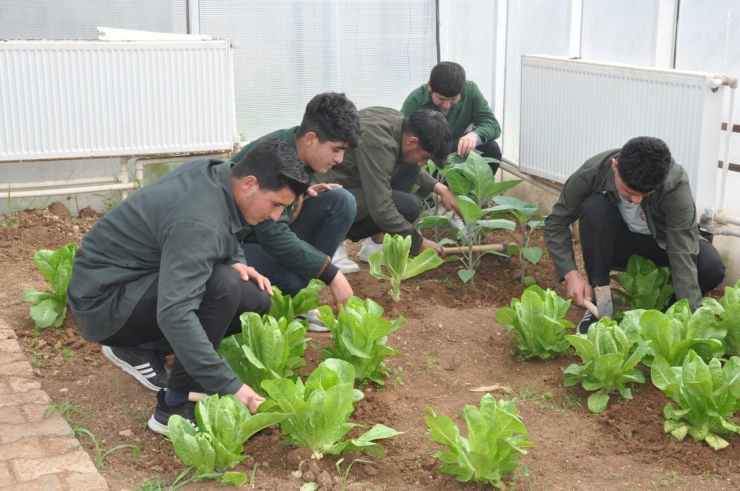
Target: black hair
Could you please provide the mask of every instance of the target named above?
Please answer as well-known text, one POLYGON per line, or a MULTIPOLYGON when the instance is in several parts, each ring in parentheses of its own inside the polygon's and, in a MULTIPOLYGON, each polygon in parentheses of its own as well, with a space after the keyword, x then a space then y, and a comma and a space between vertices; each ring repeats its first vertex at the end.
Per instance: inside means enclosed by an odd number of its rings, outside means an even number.
POLYGON ((403 119, 402 132, 405 135, 409 135, 418 138, 421 149, 426 152, 431 153, 433 159, 438 166, 444 166, 443 163, 449 153, 452 137, 447 121, 443 113, 428 109, 414 111, 409 117, 403 119))
POLYGON ((358 147, 363 130, 357 108, 343 93, 327 92, 315 96, 308 102, 301 124, 296 133, 297 137, 304 136, 309 132, 315 132, 321 144, 327 141, 338 142, 346 142, 353 149, 358 147))
POLYGON ((262 138, 243 158, 232 167, 232 174, 236 179, 254 175, 261 191, 279 191, 288 187, 297 196, 302 195, 308 189, 309 179, 297 154, 285 141, 276 137, 262 138))
POLYGON ((466 76, 464 68, 460 65, 454 62, 445 61, 439 63, 432 69, 429 80, 429 84, 431 91, 445 97, 452 98, 460 95, 464 87, 466 80, 466 76))
POLYGON ((641 193, 647 193, 653 191, 665 181, 671 162, 671 154, 667 144, 658 138, 642 136, 630 139, 622 148, 617 158, 617 170, 620 177, 627 186, 641 193))

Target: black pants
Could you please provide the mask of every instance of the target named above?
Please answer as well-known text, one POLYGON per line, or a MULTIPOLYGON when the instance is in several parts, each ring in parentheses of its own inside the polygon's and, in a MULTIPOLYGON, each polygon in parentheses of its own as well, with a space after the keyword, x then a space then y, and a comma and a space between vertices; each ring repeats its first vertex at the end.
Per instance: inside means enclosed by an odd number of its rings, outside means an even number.
MULTIPOLYGON (((581 206, 579 217, 579 227, 585 267, 591 286, 604 286, 610 283, 610 273, 612 269, 624 270, 630 257, 636 254, 652 261, 658 266, 669 266, 668 253, 658 245, 653 235, 631 232, 624 221, 618 207, 613 205, 606 194, 596 193, 585 200, 581 206)), ((717 250, 706 240, 700 237, 699 242, 700 249, 697 259, 698 281, 702 294, 712 290, 723 281, 725 273, 725 267, 717 250)))
MULTIPOLYGON (((199 308, 195 312, 214 350, 218 349, 222 339, 241 331, 240 315, 245 312, 255 312, 261 315, 268 313, 271 306, 271 300, 268 294, 260 289, 253 281, 244 282, 235 270, 227 265, 220 263, 215 265, 211 276, 206 283, 205 295, 199 308)), ((166 352, 168 344, 157 322, 157 300, 158 278, 138 302, 131 316, 126 323, 118 332, 101 342, 101 344, 114 347, 125 348, 151 342, 158 346, 159 353, 166 352)), ((174 392, 203 392, 203 388, 189 375, 176 356, 169 379, 168 388, 174 392)))
MULTIPOLYGON (((391 178, 392 199, 397 210, 408 222, 414 223, 421 213, 421 201, 411 193, 411 191, 421 171, 420 167, 410 164, 402 164, 399 169, 391 178)), ((384 232, 373 220, 369 215, 355 222, 347 233, 347 237, 354 242, 361 240, 381 232, 384 232)))
MULTIPOLYGON (((497 161, 501 161, 502 153, 499 146, 495 140, 491 140, 476 147, 476 150, 480 151, 483 157, 488 157, 496 159, 497 161)), ((493 174, 495 175, 499 167, 499 162, 488 162, 493 174)))

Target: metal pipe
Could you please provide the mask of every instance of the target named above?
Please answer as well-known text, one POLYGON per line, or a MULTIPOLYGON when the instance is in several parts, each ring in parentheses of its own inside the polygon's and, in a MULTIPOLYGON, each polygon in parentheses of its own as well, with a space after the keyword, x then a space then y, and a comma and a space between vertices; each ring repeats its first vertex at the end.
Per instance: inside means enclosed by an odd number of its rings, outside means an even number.
POLYGON ((135 173, 135 178, 138 186, 143 186, 144 174, 144 166, 146 165, 162 163, 171 163, 182 162, 193 156, 211 156, 215 158, 226 158, 231 157, 232 152, 220 152, 216 153, 210 153, 188 154, 164 156, 154 156, 142 157, 135 159, 134 163, 135 173))
POLYGON ((735 97, 737 85, 737 79, 735 79, 735 83, 729 87, 731 87, 729 111, 725 141, 725 148, 722 171, 722 182, 719 206, 719 210, 721 211, 725 209, 727 178, 729 170, 729 166, 731 138, 733 134, 734 112, 735 97))

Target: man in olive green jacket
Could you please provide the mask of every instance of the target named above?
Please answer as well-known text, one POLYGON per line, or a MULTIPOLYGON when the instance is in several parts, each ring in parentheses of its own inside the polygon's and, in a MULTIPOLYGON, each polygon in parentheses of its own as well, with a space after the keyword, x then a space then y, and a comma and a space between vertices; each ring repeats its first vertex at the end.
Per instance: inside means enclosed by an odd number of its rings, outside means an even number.
POLYGON ((461 65, 453 62, 445 61, 437 64, 432 70, 428 82, 411 92, 403 104, 401 111, 406 117, 418 109, 429 109, 442 112, 447 119, 453 139, 451 149, 462 156, 466 156, 474 149, 480 151, 484 157, 491 157, 498 161, 489 163, 494 175, 498 169, 501 153, 500 147, 495 141, 501 134, 500 126, 486 100, 475 83, 466 79, 465 71, 461 65))
POLYGON ((439 195, 444 206, 459 213, 455 195, 430 175, 420 171, 429 159, 442 163, 448 154, 451 137, 447 123, 441 113, 428 110, 417 111, 407 118, 400 112, 391 108, 371 107, 359 111, 364 133, 359 147, 346 152, 344 162, 323 175, 313 174, 313 180, 340 184, 355 197, 357 208, 355 220, 347 235, 350 240, 357 241, 367 238, 358 256, 365 262, 372 252, 382 250, 383 233, 412 236, 411 252, 415 254, 428 248, 436 248, 436 244, 422 236, 414 228, 413 224, 420 214, 421 201, 410 193, 413 185, 418 184, 423 195, 433 192, 439 195))
MULTIPOLYGON (((699 235, 696 209, 685 170, 673 160, 666 144, 657 138, 638 137, 630 140, 622 148, 601 153, 591 158, 567 180, 559 199, 545 222, 545 239, 559 279, 567 282, 567 294, 577 306, 584 307, 583 299, 592 300, 592 287, 609 285, 611 269, 625 269, 629 257, 636 254, 651 260, 659 266, 670 266, 675 298, 688 300, 692 310, 700 307, 702 294, 716 287, 724 279, 724 266, 714 246, 699 235), (570 225, 579 219, 580 237, 588 283, 581 277, 575 261, 570 225)), ((579 325, 579 332, 585 333, 595 319, 588 311, 579 325)))

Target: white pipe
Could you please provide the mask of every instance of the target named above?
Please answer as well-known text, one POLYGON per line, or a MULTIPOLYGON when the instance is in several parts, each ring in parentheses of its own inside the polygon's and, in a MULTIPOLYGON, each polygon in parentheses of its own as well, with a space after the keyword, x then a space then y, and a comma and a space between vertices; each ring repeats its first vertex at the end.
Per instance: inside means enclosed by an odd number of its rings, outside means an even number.
POLYGON ((721 224, 725 224, 740 225, 740 217, 733 216, 728 214, 723 210, 718 210, 714 216, 714 221, 721 224))
POLYGON ((740 229, 735 228, 731 227, 724 226, 720 227, 716 227, 714 230, 713 235, 724 235, 731 236, 740 237, 740 229))
POLYGON ((121 183, 95 186, 75 187, 59 189, 33 190, 29 191, 13 192, 2 193, 9 198, 21 198, 58 195, 67 195, 115 190, 122 190, 125 192, 130 189, 136 189, 136 183, 131 182, 129 183, 121 183))
POLYGON ((47 187, 55 187, 73 185, 92 184, 113 182, 117 182, 117 178, 113 176, 101 177, 83 178, 67 180, 46 181, 32 182, 8 183, 3 183, 0 188, 1 189, 31 189, 47 187))
MULTIPOLYGON (((163 163, 174 163, 187 161, 191 157, 196 156, 196 154, 184 154, 186 155, 166 156, 168 157, 158 156, 141 157, 134 160, 135 174, 135 179, 139 186, 143 186, 144 176, 144 166, 147 165, 163 163)), ((232 152, 220 152, 218 153, 213 153, 197 154, 198 157, 210 156, 214 158, 228 158, 232 156, 232 152)))
POLYGON ((728 172, 729 172, 730 147, 731 143, 731 138, 733 134, 734 112, 735 97, 737 85, 737 79, 731 87, 729 111, 729 118, 728 118, 725 141, 725 148, 722 172, 722 182, 719 206, 720 212, 725 209, 726 189, 728 172))

